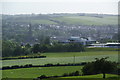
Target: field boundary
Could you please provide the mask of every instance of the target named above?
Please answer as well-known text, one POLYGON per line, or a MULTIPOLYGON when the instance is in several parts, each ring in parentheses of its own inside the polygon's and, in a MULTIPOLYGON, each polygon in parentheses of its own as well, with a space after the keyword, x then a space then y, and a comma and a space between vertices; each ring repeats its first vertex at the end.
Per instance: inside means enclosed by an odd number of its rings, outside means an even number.
POLYGON ((65 66, 82 66, 88 63, 84 62, 81 62, 83 63, 79 63, 71 64, 72 63, 66 64, 58 64, 60 63, 56 64, 51 64, 39 65, 35 65, 29 64, 18 66, 20 65, 8 66, 2 67, 2 69, 0 69, 1 70, 15 69, 26 68, 39 67, 52 67, 65 66))

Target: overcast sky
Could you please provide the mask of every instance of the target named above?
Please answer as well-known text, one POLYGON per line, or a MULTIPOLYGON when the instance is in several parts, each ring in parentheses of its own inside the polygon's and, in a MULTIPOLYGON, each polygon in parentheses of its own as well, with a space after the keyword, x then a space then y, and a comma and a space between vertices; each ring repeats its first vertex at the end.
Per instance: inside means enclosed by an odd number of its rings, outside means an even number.
POLYGON ((26 14, 37 13, 35 14, 44 13, 44 14, 51 13, 92 13, 107 14, 117 14, 118 12, 118 1, 120 0, 3 0, 2 2, 1 0, 2 6, 2 13, 5 14, 26 14))

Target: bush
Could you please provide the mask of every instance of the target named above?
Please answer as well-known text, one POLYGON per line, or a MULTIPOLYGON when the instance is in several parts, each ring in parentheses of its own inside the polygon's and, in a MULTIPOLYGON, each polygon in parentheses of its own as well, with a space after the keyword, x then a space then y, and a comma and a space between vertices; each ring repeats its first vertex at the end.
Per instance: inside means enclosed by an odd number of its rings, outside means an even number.
POLYGON ((3 69, 1 70, 9 69, 12 67, 6 66, 1 68, 3 69))
POLYGON ((80 76, 79 71, 74 71, 76 72, 69 73, 69 76, 79 76, 79 74, 80 76))
POLYGON ((76 71, 74 74, 74 76, 79 76, 80 75, 79 71, 76 71))
POLYGON ((43 66, 50 67, 48 66, 53 66, 53 64, 46 64, 43 66))
POLYGON ((80 52, 85 50, 83 45, 82 45, 78 43, 74 43, 64 44, 59 44, 61 43, 58 44, 52 45, 48 47, 48 52, 80 52))
POLYGON ((13 69, 19 68, 19 65, 15 65, 10 67, 13 69))
POLYGON ((46 75, 42 75, 38 78, 43 79, 48 77, 46 75))
POLYGON ((66 77, 70 75, 66 73, 65 73, 61 76, 66 77))

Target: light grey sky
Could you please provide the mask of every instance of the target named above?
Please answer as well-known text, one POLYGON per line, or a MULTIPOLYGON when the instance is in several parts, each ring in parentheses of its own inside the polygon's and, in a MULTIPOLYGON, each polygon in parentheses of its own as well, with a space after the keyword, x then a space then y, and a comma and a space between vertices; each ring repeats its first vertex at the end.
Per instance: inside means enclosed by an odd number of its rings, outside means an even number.
POLYGON ((1 0, 2 6, 2 13, 5 14, 29 14, 34 13, 38 14, 41 13, 45 14, 50 13, 92 13, 107 14, 117 14, 118 12, 118 1, 120 0, 3 0, 2 2, 1 0))

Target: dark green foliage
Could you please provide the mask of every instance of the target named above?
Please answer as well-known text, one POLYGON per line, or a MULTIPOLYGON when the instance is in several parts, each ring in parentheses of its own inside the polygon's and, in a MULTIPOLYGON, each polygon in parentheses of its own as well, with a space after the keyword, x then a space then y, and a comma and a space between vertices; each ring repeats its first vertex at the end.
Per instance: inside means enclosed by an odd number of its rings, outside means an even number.
POLYGON ((48 49, 47 45, 40 45, 40 52, 43 52, 41 53, 46 52, 48 51, 48 49))
POLYGON ((56 44, 49 47, 49 52, 77 52, 84 51, 84 46, 78 43, 71 43, 67 44, 56 44))
POLYGON ((38 53, 39 52, 39 48, 40 48, 39 44, 35 44, 32 49, 33 53, 38 53))
POLYGON ((42 75, 38 78, 42 79, 48 77, 46 75, 42 75))
POLYGON ((22 47, 18 45, 15 49, 13 53, 15 55, 13 56, 18 56, 23 54, 24 52, 22 48, 20 48, 22 47))
POLYGON ((90 62, 83 67, 82 71, 84 75, 89 75, 102 73, 103 74, 103 78, 105 78, 105 74, 107 73, 111 73, 115 71, 117 68, 117 63, 105 60, 109 57, 105 57, 107 58, 102 58, 100 59, 96 58, 96 61, 92 62, 90 62))
POLYGON ((2 41, 2 55, 3 57, 7 56, 11 56, 14 55, 14 51, 16 48, 16 46, 19 46, 17 44, 12 42, 13 41, 2 41))
POLYGON ((22 46, 15 42, 11 41, 3 41, 2 44, 2 56, 4 57, 15 56, 26 55, 30 53, 31 53, 31 46, 28 44, 27 43, 24 47, 22 44, 22 46))
POLYGON ((42 75, 39 77, 37 78, 40 79, 45 79, 49 78, 49 79, 53 78, 62 77, 75 76, 79 76, 79 71, 75 71, 77 72, 68 73, 70 74, 66 73, 65 73, 61 76, 50 76, 42 75))
MULTIPOLYGON (((60 65, 56 64, 52 64, 48 63, 49 64, 39 65, 33 65, 31 64, 21 65, 7 66, 2 67, 2 70, 12 69, 23 68, 36 67, 52 67, 65 66, 82 66, 82 64, 81 63, 77 64, 58 64, 60 65), (16 66, 18 67, 15 67, 16 66)), ((73 72, 68 75, 74 76, 78 76, 79 74, 80 76, 79 71, 75 71, 77 72, 73 72)))
POLYGON ((70 75, 67 73, 65 73, 61 76, 66 77, 70 75))
POLYGON ((35 44, 32 48, 33 53, 44 52, 46 52, 48 49, 47 45, 41 44, 35 44))
POLYGON ((32 49, 33 53, 34 53, 43 52, 41 53, 46 52, 77 52, 84 51, 84 46, 80 44, 76 43, 64 44, 59 44, 61 43, 57 44, 59 43, 53 45, 49 45, 45 44, 47 45, 43 44, 35 44, 32 49))
POLYGON ((79 74, 80 76, 79 71, 77 71, 75 72, 69 73, 69 76, 79 76, 79 74))
POLYGON ((66 46, 68 50, 68 52, 77 52, 84 51, 84 49, 83 45, 82 45, 78 43, 72 43, 66 46))
POLYGON ((73 74, 76 76, 79 76, 80 75, 79 71, 77 71, 73 74))
POLYGON ((45 43, 41 44, 39 43, 35 44, 32 46, 29 44, 21 45, 18 43, 16 43, 12 41, 3 41, 3 47, 2 45, 3 51, 2 49, 3 57, 15 56, 18 56, 27 55, 31 53, 37 53, 52 52, 79 52, 84 51, 84 46, 78 43, 72 43, 64 44, 58 43, 51 45, 50 46, 49 41, 46 37, 46 39, 45 43))

